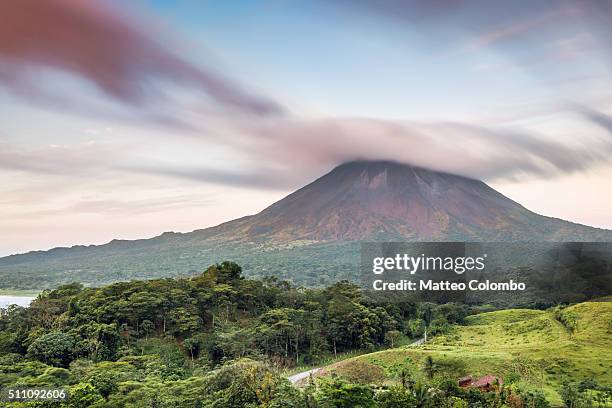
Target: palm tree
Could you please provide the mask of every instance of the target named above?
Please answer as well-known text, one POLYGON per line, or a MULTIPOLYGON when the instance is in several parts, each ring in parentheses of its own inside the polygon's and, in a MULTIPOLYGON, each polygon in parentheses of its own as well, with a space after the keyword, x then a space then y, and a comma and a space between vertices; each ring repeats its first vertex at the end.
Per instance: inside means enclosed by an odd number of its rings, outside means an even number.
POLYGON ((425 373, 430 380, 434 378, 433 377, 435 372, 436 366, 431 356, 427 356, 425 360, 424 366, 423 369, 425 373))
POLYGON ((416 407, 421 408, 426 407, 431 398, 427 387, 420 382, 417 382, 413 388, 413 392, 416 402, 416 407))
POLYGON ((413 390, 413 389, 415 382, 411 376, 411 374, 404 369, 401 370, 400 377, 401 383, 403 388, 409 390, 409 391, 413 390))

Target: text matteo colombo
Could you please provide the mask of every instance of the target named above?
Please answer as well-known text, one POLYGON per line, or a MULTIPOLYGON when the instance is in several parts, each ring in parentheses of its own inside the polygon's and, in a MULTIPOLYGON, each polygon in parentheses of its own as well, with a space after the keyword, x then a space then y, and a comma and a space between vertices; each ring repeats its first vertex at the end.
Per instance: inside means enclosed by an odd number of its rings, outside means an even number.
MULTIPOLYGON (((372 272, 378 276, 386 271, 404 271, 413 275, 419 271, 452 271, 460 275, 467 271, 483 271, 485 266, 486 253, 479 257, 446 257, 421 255, 416 257, 405 254, 398 254, 392 257, 377 257, 373 259, 372 272)), ((467 290, 478 291, 525 291, 525 283, 512 281, 498 282, 471 280, 466 283, 461 282, 423 280, 416 281, 404 279, 394 282, 386 282, 381 279, 373 280, 373 289, 379 291, 425 291, 463 291, 467 290)))

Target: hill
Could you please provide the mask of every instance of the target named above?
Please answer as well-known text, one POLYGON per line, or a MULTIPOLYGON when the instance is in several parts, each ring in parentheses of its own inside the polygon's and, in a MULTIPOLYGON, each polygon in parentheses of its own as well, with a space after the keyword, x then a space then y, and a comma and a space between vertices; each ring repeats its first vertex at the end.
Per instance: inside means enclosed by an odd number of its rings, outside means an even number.
POLYGON ((415 378, 424 378, 423 368, 426 357, 431 356, 435 364, 435 377, 456 380, 466 375, 481 376, 491 374, 502 377, 508 382, 514 379, 519 386, 523 384, 542 389, 551 403, 558 405, 561 401, 558 391, 563 381, 577 381, 595 379, 599 384, 612 385, 612 357, 609 352, 612 347, 612 302, 586 302, 555 311, 516 309, 491 312, 468 317, 465 325, 456 327, 448 334, 439 336, 423 346, 394 349, 365 355, 326 367, 322 375, 333 373, 354 378, 356 369, 361 372, 381 370, 384 374, 378 380, 387 383, 397 382, 402 369, 408 372, 415 378))
POLYGON ((481 181, 392 162, 373 162, 359 161, 344 164, 258 213, 209 228, 186 233, 166 233, 154 238, 130 241, 114 240, 105 245, 59 248, 0 258, 0 286, 6 288, 24 289, 53 287, 75 281, 90 285, 99 285, 125 280, 192 275, 201 271, 201 266, 227 259, 234 259, 240 262, 249 276, 273 275, 309 286, 321 286, 340 279, 354 279, 358 273, 360 240, 423 241, 612 241, 612 232, 535 214, 496 191, 481 181))

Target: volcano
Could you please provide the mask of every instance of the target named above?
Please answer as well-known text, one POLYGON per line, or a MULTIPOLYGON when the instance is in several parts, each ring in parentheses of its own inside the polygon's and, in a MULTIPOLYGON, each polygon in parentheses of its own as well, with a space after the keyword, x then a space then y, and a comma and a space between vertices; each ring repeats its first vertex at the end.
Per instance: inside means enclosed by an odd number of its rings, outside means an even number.
POLYGON ((209 228, 186 233, 165 233, 155 238, 131 241, 114 240, 104 245, 79 246, 40 251, 0 258, 0 283, 6 288, 43 288, 76 281, 90 286, 130 279, 185 276, 197 273, 212 263, 228 260, 239 261, 250 276, 274 275, 305 285, 320 284, 342 278, 353 278, 361 241, 612 241, 612 231, 590 227, 536 214, 478 180, 388 161, 356 161, 343 164, 258 213, 209 228))
POLYGON ((611 232, 540 215, 532 212, 478 180, 388 161, 356 161, 340 165, 327 174, 270 206, 258 214, 221 225, 218 232, 228 239, 267 239, 280 242, 298 240, 328 241, 341 240, 461 240, 475 241, 490 240, 509 241, 540 240, 544 241, 587 240, 609 240, 612 236, 611 232))

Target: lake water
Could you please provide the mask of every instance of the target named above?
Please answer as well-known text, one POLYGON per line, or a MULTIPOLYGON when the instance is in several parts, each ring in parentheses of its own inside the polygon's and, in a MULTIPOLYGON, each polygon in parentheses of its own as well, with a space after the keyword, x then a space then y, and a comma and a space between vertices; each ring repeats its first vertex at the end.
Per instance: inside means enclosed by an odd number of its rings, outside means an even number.
POLYGON ((20 306, 29 306, 30 302, 35 299, 35 297, 25 296, 10 296, 0 295, 0 308, 4 308, 11 304, 16 304, 20 306))

